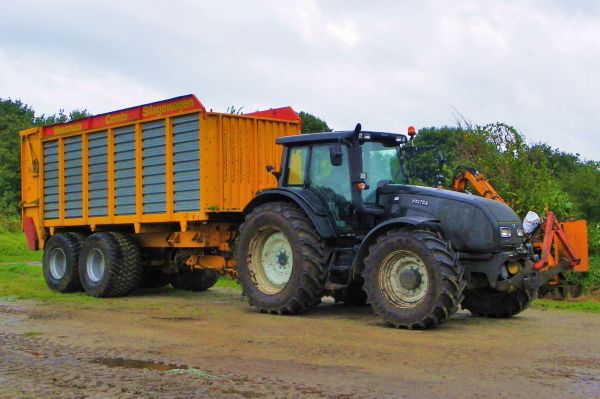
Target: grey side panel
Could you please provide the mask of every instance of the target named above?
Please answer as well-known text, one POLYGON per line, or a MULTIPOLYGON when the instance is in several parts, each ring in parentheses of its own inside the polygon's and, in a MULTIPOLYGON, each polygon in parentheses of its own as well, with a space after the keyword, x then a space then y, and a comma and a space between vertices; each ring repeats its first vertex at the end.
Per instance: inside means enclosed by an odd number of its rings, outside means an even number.
POLYGON ((136 173, 135 156, 135 126, 128 126, 114 130, 114 141, 115 183, 115 215, 131 215, 136 213, 135 207, 136 203, 135 189, 136 183, 135 177, 136 173))
POLYGON ((48 141, 43 143, 44 153, 44 219, 56 219, 59 217, 58 198, 58 188, 59 184, 58 169, 58 140, 53 141, 48 141))
POLYGON ((88 172, 89 186, 88 190, 89 196, 89 216, 107 216, 108 212, 108 159, 107 136, 107 131, 93 133, 88 135, 88 157, 89 161, 88 172))
POLYGON ((149 214, 166 213, 166 187, 165 164, 165 121, 161 120, 142 124, 142 131, 143 171, 142 175, 143 181, 143 214, 149 214))
POLYGON ((200 207, 200 175, 199 162, 200 158, 199 143, 199 114, 192 114, 179 117, 173 119, 173 162, 174 184, 174 212, 194 211, 198 211, 200 207))
POLYGON ((64 173, 65 183, 65 218, 75 218, 82 217, 82 140, 81 136, 77 136, 64 139, 64 155, 65 169, 64 173))

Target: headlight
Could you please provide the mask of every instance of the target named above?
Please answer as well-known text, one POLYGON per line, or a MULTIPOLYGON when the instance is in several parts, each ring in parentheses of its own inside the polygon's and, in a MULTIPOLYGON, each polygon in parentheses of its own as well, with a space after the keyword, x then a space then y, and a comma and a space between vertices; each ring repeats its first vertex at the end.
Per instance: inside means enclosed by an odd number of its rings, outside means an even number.
POLYGON ((510 228, 508 227, 500 227, 500 236, 503 238, 508 238, 512 236, 512 232, 510 228))
POLYGON ((517 230, 517 235, 520 237, 524 236, 524 228, 520 227, 518 227, 517 230))

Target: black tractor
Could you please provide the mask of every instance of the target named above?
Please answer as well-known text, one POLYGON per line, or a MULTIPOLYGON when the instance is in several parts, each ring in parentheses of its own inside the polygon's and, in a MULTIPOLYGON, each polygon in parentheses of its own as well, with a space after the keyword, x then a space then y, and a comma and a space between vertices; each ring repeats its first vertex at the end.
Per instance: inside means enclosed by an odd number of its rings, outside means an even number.
POLYGON ((237 242, 237 256, 239 280, 249 301, 263 313, 292 314, 305 311, 319 304, 323 296, 330 295, 338 301, 354 304, 369 303, 387 324, 396 327, 426 329, 435 327, 447 320, 461 306, 474 314, 491 317, 510 317, 524 310, 534 297, 541 282, 539 274, 532 270, 531 249, 524 243, 522 222, 512 209, 498 202, 467 194, 409 184, 410 165, 418 148, 403 134, 362 131, 359 124, 354 131, 310 134, 280 138, 276 142, 284 146, 281 170, 275 173, 279 187, 260 191, 248 206, 237 242))

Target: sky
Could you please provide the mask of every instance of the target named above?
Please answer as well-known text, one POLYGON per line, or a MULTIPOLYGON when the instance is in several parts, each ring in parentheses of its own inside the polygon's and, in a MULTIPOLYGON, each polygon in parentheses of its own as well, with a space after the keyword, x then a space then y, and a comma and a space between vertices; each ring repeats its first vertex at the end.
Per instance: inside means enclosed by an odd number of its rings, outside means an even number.
POLYGON ((583 159, 600 161, 600 1, 319 1, 315 0, 197 1, 59 1, 0 0, 0 98, 21 99, 40 114, 53 114, 59 110, 86 109, 96 114, 191 93, 196 95, 209 110, 224 111, 230 106, 243 107, 242 112, 288 105, 321 117, 335 130, 352 129, 358 121, 364 129, 405 132, 409 125, 420 127, 455 125, 459 114, 475 124, 502 122, 515 126, 532 143, 545 142, 560 150, 580 154, 583 159))

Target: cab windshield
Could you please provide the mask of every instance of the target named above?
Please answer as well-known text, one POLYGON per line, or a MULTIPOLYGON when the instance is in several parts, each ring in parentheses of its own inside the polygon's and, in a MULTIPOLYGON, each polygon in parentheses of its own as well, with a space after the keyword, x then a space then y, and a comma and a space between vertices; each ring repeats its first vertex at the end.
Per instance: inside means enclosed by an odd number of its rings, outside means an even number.
POLYGON ((396 146, 392 147, 386 146, 380 142, 365 142, 362 146, 363 170, 367 175, 366 185, 370 188, 363 190, 363 202, 372 204, 376 202, 376 192, 378 184, 385 182, 391 184, 408 184, 406 175, 400 161, 399 152, 399 147, 396 146))

